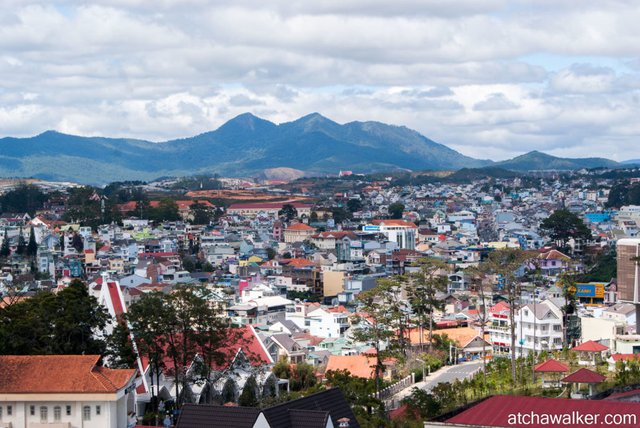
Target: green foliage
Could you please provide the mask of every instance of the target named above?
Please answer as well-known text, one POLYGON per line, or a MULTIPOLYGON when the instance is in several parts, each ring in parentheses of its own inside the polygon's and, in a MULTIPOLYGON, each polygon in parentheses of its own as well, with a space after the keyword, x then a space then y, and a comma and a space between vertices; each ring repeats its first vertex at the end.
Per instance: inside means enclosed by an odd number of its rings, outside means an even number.
POLYGON ((331 216, 334 220, 336 224, 342 223, 350 219, 352 216, 351 212, 341 207, 331 207, 330 210, 332 216, 331 216))
POLYGON ((313 366, 305 363, 299 363, 295 365, 290 365, 286 359, 281 359, 274 365, 273 372, 279 379, 289 379, 290 383, 290 390, 295 392, 306 390, 315 386, 317 382, 313 366))
POLYGON ((48 292, 40 292, 33 297, 8 306, 0 311, 0 354, 26 355, 49 354, 102 354, 105 350, 105 341, 93 333, 104 329, 109 316, 104 307, 99 306, 95 297, 89 295, 87 288, 80 280, 73 280, 68 287, 56 294, 48 292))
POLYGON ((47 199, 47 195, 42 192, 38 187, 27 184, 21 184, 14 189, 0 196, 0 212, 28 213, 32 215, 38 210, 42 208, 47 199))
POLYGON ((0 257, 4 258, 8 257, 11 253, 9 243, 8 230, 9 229, 5 228, 4 233, 2 244, 0 247, 0 257))
POLYGON ((382 402, 375 397, 376 389, 376 382, 372 379, 366 379, 353 376, 346 370, 331 370, 324 373, 328 386, 340 388, 353 410, 361 426, 385 426, 374 424, 384 420, 384 406, 382 402))
POLYGON ((219 316, 220 308, 211 302, 211 291, 201 285, 178 285, 171 294, 149 293, 131 305, 126 316, 130 323, 132 332, 139 342, 139 352, 149 359, 153 373, 164 369, 166 373, 176 379, 176 396, 180 397, 179 406, 184 399, 184 395, 180 391, 185 391, 188 386, 203 379, 208 379, 211 372, 212 363, 223 363, 225 357, 224 344, 226 340, 232 340, 235 333, 228 329, 228 319, 219 316), (201 363, 187 370, 197 354, 201 359, 201 363), (163 367, 165 359, 173 363, 171 368, 163 367))
POLYGON ((640 183, 631 184, 627 181, 614 185, 611 189, 608 196, 607 207, 618 208, 624 205, 640 205, 640 183))
POLYGON ((109 358, 108 363, 109 367, 114 368, 134 368, 136 363, 136 354, 130 336, 130 332, 125 322, 121 320, 117 322, 111 335, 106 339, 106 356, 109 358))
POLYGON ((617 257, 615 247, 610 248, 597 255, 592 265, 587 271, 576 278, 577 282, 608 282, 617 276, 617 257))
POLYGON ((30 231, 30 235, 28 243, 26 249, 26 255, 30 257, 34 257, 37 255, 37 251, 38 247, 36 242, 34 228, 35 227, 31 226, 30 231))
POLYGON ((405 208, 404 204, 397 202, 393 203, 388 206, 388 212, 391 219, 401 219, 405 208))
POLYGON ((291 204, 285 204, 282 208, 278 213, 279 217, 284 217, 286 221, 290 221, 298 216, 297 209, 291 204))
POLYGON ((238 405, 246 407, 257 407, 259 403, 257 395, 258 387, 257 383, 254 377, 252 376, 247 379, 247 380, 241 394, 240 395, 238 405))
POLYGON ((287 294, 287 299, 293 300, 298 299, 302 301, 314 302, 318 302, 320 301, 320 297, 312 293, 307 291, 303 292, 303 291, 288 290, 286 296, 287 294))
POLYGON ((351 213, 360 211, 362 208, 362 203, 360 199, 349 199, 347 203, 347 208, 351 213))
POLYGON ((565 248, 570 239, 581 240, 588 240, 593 238, 590 230, 584 223, 580 217, 566 209, 561 209, 556 211, 541 223, 540 228, 548 234, 552 240, 558 242, 561 247, 565 248))
POLYGON ((16 254, 20 255, 24 255, 26 251, 26 244, 23 233, 22 227, 20 227, 19 231, 17 248, 16 249, 16 254))

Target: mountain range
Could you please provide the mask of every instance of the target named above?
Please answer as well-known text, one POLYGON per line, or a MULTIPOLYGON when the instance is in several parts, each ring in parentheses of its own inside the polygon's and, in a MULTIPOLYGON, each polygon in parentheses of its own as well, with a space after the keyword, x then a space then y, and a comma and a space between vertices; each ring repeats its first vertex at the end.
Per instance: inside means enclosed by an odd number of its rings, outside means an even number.
POLYGON ((142 140, 76 136, 50 131, 28 138, 0 138, 0 177, 27 177, 92 184, 104 184, 112 181, 133 180, 150 180, 163 176, 181 176, 216 173, 226 176, 257 176, 269 171, 285 169, 311 175, 324 174, 335 174, 340 170, 351 170, 362 173, 395 170, 452 170, 493 166, 520 171, 554 169, 571 169, 621 166, 617 162, 600 158, 570 159, 558 158, 539 152, 531 152, 507 161, 498 162, 471 158, 434 141, 407 127, 389 125, 378 122, 354 122, 339 124, 317 113, 310 114, 294 121, 277 125, 246 112, 230 120, 215 130, 192 137, 156 143, 142 140))

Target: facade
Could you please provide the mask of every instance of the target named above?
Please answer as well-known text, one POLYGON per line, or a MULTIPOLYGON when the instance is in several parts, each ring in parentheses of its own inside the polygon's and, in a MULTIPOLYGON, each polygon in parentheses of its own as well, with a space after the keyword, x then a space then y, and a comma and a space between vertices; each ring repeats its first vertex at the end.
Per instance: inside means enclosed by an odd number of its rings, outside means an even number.
MULTIPOLYGON (((228 208, 227 212, 232 215, 239 215, 251 218, 256 217, 258 214, 263 213, 273 217, 277 217, 278 213, 287 203, 278 202, 276 203, 270 203, 245 203, 233 204, 228 208)), ((297 213, 299 217, 305 216, 310 217, 312 205, 299 203, 288 203, 296 208, 297 213)))
POLYGON ((415 249, 416 244, 417 226, 413 223, 402 220, 374 220, 371 225, 365 226, 365 231, 375 231, 384 234, 388 240, 397 244, 399 248, 406 249, 415 249))
POLYGON ((561 309, 549 300, 526 305, 519 309, 516 314, 516 345, 525 355, 535 350, 536 352, 561 349, 563 345, 563 326, 561 309))
POLYGON ((135 370, 124 369, 114 370, 98 366, 100 355, 38 355, 36 356, 0 356, 0 427, 23 428, 47 427, 56 428, 87 428, 92 427, 119 428, 127 426, 127 415, 135 409, 135 370))
POLYGON ((284 230, 284 242, 289 243, 302 242, 311 238, 311 237, 315 232, 314 228, 303 223, 294 223, 284 230))
POLYGON ((619 300, 634 303, 640 303, 639 265, 631 259, 640 256, 640 239, 620 239, 617 243, 617 284, 619 295, 619 300))

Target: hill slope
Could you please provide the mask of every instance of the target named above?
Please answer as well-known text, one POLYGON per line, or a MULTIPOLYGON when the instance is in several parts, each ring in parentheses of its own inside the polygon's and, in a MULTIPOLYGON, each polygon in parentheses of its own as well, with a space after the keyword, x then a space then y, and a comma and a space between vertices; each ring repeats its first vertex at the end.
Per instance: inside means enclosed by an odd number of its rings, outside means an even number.
POLYGON ((340 169, 365 173, 399 170, 451 170, 492 166, 517 171, 552 169, 558 170, 618 166, 616 162, 599 158, 577 159, 562 159, 535 151, 504 162, 473 159, 434 141, 409 128, 384 124, 379 122, 354 122, 339 124, 317 113, 310 114, 294 121, 277 125, 246 112, 230 120, 215 130, 192 137, 157 143, 139 140, 73 136, 51 131, 29 138, 0 138, 0 177, 33 177, 51 180, 67 180, 90 184, 102 184, 119 180, 151 180, 161 176, 178 176, 216 173, 227 176, 253 176, 263 174, 265 170, 297 170, 307 174, 337 173, 340 169))

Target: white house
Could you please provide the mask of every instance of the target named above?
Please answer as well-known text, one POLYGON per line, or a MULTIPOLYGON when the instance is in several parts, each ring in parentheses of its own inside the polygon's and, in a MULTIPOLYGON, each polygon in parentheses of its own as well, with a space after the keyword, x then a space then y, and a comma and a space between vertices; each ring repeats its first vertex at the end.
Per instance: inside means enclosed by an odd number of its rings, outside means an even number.
POLYGON ((515 320, 516 322, 516 347, 525 354, 533 351, 552 350, 562 349, 563 341, 563 333, 562 312, 560 308, 550 300, 546 300, 533 304, 529 304, 522 307, 516 312, 515 320))
POLYGON ((119 428, 127 426, 127 414, 135 410, 135 369, 110 369, 99 366, 100 355, 36 355, 34 356, 0 356, 0 427, 21 428, 49 427, 54 428, 81 428, 92 427, 119 428))

